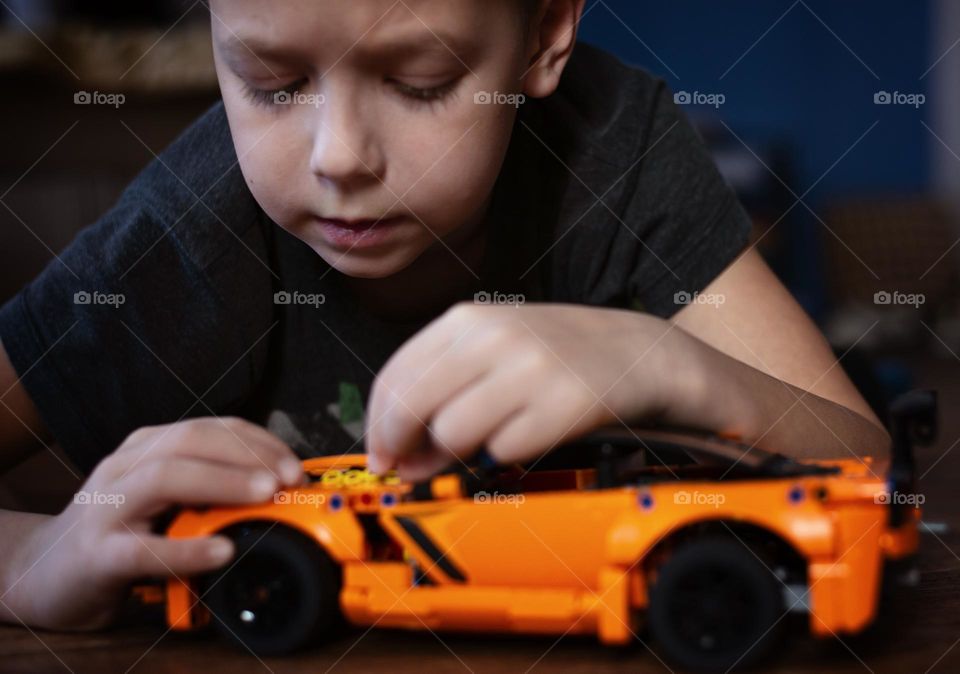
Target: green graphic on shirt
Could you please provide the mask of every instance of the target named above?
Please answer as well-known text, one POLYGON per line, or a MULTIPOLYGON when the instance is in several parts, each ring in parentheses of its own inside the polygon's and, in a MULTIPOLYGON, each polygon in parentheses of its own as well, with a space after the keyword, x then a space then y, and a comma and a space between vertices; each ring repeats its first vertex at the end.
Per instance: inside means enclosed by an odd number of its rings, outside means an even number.
POLYGON ((639 312, 647 312, 646 305, 640 297, 635 296, 631 298, 630 307, 633 310, 639 312))
POLYGON ((339 418, 341 425, 345 426, 352 423, 358 422, 363 420, 363 404, 361 395, 359 389, 355 384, 347 382, 339 382, 339 418))

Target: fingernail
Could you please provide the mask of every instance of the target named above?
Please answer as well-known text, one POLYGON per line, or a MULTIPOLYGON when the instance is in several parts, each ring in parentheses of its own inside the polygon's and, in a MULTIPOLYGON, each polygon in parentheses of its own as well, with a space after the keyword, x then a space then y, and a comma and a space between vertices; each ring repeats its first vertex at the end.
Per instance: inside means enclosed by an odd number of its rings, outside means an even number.
POLYGON ((265 499, 275 492, 277 486, 275 480, 270 474, 263 472, 258 472, 251 478, 249 483, 250 489, 255 498, 261 499, 265 499))
POLYGON ((370 471, 376 474, 381 475, 390 469, 394 462, 391 457, 385 457, 380 454, 368 454, 367 459, 367 466, 370 471))
POLYGON ((280 461, 279 471, 285 483, 290 484, 298 484, 301 480, 303 475, 302 464, 298 461, 290 458, 286 458, 280 461))
POLYGON ((218 538, 211 541, 206 552, 211 559, 217 561, 225 561, 233 556, 233 545, 231 541, 222 538, 218 538))

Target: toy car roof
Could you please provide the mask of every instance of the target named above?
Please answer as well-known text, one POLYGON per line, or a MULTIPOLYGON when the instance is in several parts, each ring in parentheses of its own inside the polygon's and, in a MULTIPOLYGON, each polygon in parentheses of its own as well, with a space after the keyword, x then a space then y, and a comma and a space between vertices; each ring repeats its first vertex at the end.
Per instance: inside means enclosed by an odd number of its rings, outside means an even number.
POLYGON ((699 464, 729 466, 740 476, 752 474, 767 477, 785 477, 839 473, 838 467, 815 463, 804 462, 755 446, 751 446, 737 440, 703 432, 680 429, 650 429, 619 426, 603 428, 563 445, 536 462, 539 469, 559 469, 581 467, 586 464, 596 464, 604 455, 616 459, 629 458, 634 467, 660 465, 680 465, 699 464))

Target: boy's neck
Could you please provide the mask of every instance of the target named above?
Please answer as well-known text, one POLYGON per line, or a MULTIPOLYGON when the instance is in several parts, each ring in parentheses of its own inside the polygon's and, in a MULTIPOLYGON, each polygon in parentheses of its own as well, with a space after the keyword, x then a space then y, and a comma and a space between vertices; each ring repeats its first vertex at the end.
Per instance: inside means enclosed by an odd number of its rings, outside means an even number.
POLYGON ((487 243, 487 218, 481 218, 478 224, 458 230, 459 236, 443 242, 437 241, 408 267, 388 277, 373 279, 342 276, 343 283, 359 303, 367 310, 382 319, 402 322, 424 320, 437 315, 451 304, 479 286, 479 279, 487 243))

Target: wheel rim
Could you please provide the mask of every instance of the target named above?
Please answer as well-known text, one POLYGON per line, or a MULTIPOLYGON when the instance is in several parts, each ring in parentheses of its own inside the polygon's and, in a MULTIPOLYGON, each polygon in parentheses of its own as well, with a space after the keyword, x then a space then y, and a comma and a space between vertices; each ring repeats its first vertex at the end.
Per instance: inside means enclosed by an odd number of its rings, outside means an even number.
POLYGON ((742 650, 755 640, 757 631, 759 598, 753 585, 741 575, 723 566, 708 566, 686 575, 674 590, 666 615, 675 632, 684 642, 706 654, 719 654, 742 650))
POLYGON ((259 555, 251 551, 237 563, 221 581, 224 585, 221 592, 225 614, 232 626, 239 630, 253 632, 261 636, 273 636, 282 634, 292 626, 301 607, 302 588, 291 568, 280 559, 259 555))

